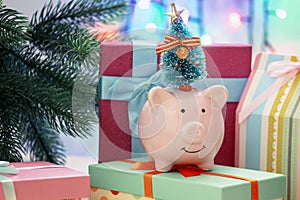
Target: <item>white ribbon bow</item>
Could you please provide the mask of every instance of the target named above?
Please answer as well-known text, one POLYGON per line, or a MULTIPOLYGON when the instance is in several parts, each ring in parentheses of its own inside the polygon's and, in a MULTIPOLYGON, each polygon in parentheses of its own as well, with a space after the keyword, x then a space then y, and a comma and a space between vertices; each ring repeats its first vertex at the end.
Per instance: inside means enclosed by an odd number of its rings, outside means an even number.
POLYGON ((16 174, 20 171, 13 166, 9 166, 9 162, 5 161, 0 161, 0 181, 2 184, 3 189, 5 198, 7 200, 16 200, 16 196, 13 182, 11 179, 5 176, 2 176, 1 173, 4 174, 16 174))
POLYGON ((9 162, 5 161, 0 161, 0 173, 9 174, 16 174, 20 171, 17 169, 13 166, 9 166, 9 162))

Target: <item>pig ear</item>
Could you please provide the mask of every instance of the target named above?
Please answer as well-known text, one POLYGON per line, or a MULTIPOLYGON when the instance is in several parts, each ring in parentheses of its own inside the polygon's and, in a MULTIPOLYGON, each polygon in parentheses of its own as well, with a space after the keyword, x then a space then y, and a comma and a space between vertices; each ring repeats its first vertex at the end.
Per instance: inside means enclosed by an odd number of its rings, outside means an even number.
POLYGON ((228 92, 227 88, 221 85, 214 85, 216 86, 212 86, 205 90, 205 95, 208 95, 212 97, 213 101, 217 104, 219 108, 223 108, 228 98, 228 92))
POLYGON ((148 101, 151 107, 154 105, 158 104, 162 104, 165 100, 172 97, 172 93, 171 95, 166 89, 158 87, 156 87, 152 88, 149 92, 148 97, 148 101))

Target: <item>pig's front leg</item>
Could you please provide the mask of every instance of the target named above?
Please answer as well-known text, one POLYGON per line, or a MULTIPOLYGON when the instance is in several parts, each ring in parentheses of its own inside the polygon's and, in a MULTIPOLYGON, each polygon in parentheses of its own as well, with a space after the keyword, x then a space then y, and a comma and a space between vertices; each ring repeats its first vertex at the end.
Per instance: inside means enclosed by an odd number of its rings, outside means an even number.
POLYGON ((155 160, 155 167, 157 171, 162 172, 166 172, 171 170, 173 166, 173 163, 163 161, 159 160, 155 160))
POLYGON ((198 167, 203 170, 211 170, 213 168, 214 162, 213 160, 207 160, 202 162, 201 161, 198 165, 197 163, 197 167, 198 167))

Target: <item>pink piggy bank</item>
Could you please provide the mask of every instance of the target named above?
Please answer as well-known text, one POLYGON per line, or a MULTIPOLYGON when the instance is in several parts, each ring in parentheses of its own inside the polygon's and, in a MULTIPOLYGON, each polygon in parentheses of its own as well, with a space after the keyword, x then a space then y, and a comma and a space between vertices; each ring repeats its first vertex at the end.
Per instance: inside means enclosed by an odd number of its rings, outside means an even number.
POLYGON ((222 113, 222 109, 228 98, 228 92, 226 88, 220 85, 215 85, 203 91, 197 89, 193 89, 189 91, 184 91, 176 89, 155 87, 150 90, 148 96, 148 100, 145 104, 141 112, 139 120, 139 136, 142 144, 149 157, 149 161, 154 161, 156 170, 163 172, 171 170, 173 165, 193 164, 204 170, 208 170, 212 168, 214 163, 214 158, 222 144, 224 136, 224 122, 222 113))

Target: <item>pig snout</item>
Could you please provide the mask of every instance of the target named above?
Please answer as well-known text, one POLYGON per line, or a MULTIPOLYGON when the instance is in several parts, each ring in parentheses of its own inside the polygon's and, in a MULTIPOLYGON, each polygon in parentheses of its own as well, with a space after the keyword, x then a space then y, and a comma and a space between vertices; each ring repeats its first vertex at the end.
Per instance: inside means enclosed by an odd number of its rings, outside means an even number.
POLYGON ((199 144, 203 143, 206 131, 206 130, 205 126, 202 123, 195 121, 194 122, 190 122, 184 125, 181 130, 181 133, 183 137, 183 140, 188 144, 199 144))

